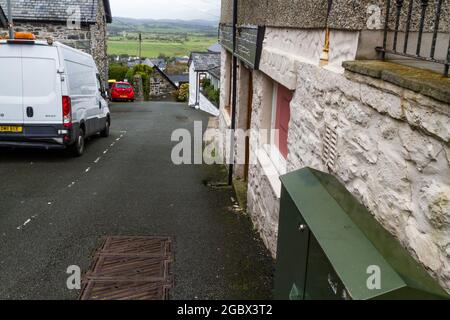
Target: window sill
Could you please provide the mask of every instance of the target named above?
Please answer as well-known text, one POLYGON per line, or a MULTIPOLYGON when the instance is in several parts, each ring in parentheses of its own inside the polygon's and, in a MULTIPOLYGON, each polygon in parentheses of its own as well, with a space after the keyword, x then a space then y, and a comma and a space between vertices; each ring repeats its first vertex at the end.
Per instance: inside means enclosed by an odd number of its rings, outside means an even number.
POLYGON ((231 117, 227 110, 226 109, 222 109, 221 114, 222 112, 222 116, 225 121, 226 125, 229 127, 231 127, 231 117))
POLYGON ((280 199, 281 195, 281 183, 280 176, 286 174, 286 161, 281 155, 275 146, 269 145, 265 145, 264 147, 259 149, 257 153, 257 159, 263 170, 263 174, 266 176, 270 183, 273 191, 277 198, 280 199))

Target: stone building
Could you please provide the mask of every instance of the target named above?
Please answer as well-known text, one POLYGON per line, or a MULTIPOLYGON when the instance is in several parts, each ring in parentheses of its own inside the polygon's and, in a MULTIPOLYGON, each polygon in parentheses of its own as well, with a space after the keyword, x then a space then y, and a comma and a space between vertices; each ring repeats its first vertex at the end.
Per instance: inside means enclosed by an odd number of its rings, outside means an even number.
POLYGON ((222 136, 230 127, 235 113, 236 129, 252 129, 249 140, 236 137, 235 149, 230 151, 230 144, 221 144, 226 159, 234 153, 234 177, 248 182, 248 211, 265 244, 276 258, 276 248, 281 188, 279 176, 306 166, 333 174, 363 203, 382 225, 400 240, 404 247, 450 292, 450 80, 443 75, 448 55, 450 32, 449 0, 443 0, 439 25, 434 20, 437 2, 426 2, 424 30, 420 32, 422 6, 420 1, 391 1, 389 21, 385 23, 387 1, 306 0, 302 1, 280 0, 268 1, 238 0, 236 48, 233 45, 233 0, 223 0, 220 31, 221 52, 221 97, 219 125, 222 136), (238 59, 237 71, 236 106, 232 105, 233 49, 238 59), (416 56, 418 51, 421 57, 432 58, 439 63, 430 63, 416 56), (432 57, 429 49, 435 47, 432 57), (393 56, 391 48, 397 49, 393 56))
POLYGON ((150 83, 150 100, 171 99, 172 97, 172 93, 178 89, 177 85, 157 66, 155 64, 153 67, 153 73, 149 79, 150 83))
MULTIPOLYGON (((84 51, 93 55, 99 69, 102 79, 105 83, 108 79, 107 36, 107 23, 112 23, 112 16, 109 0, 29 0, 25 1, 17 0, 12 0, 12 8, 15 31, 25 31, 32 32, 39 39, 45 39, 51 37, 55 40, 84 51)), ((0 0, 0 6, 6 9, 6 0, 0 0)))

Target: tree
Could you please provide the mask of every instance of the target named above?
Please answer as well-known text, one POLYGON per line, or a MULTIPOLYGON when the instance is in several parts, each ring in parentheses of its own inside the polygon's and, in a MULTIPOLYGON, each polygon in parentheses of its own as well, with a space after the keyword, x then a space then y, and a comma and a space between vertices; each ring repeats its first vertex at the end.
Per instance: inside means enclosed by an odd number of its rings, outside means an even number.
POLYGON ((174 95, 176 100, 179 102, 187 102, 189 95, 189 84, 185 83, 184 85, 183 83, 177 91, 176 90, 174 95))
POLYGON ((111 63, 109 67, 109 78, 112 79, 119 81, 123 81, 126 77, 127 73, 129 70, 130 69, 126 66, 118 63, 111 63))
POLYGON ((146 65, 136 65, 131 69, 127 72, 126 77, 131 82, 135 75, 140 75, 142 79, 143 84, 143 88, 144 98, 147 102, 150 98, 150 78, 154 71, 153 68, 150 67, 146 65))

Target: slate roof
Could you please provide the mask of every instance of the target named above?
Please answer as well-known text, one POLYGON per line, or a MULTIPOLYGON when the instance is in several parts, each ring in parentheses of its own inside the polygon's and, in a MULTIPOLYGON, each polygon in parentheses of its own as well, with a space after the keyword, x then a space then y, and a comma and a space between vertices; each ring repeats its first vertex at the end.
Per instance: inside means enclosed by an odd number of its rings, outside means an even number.
POLYGON ((211 46, 207 49, 209 52, 213 52, 220 53, 221 51, 222 46, 221 45, 217 43, 218 44, 215 44, 211 46))
POLYGON ((190 63, 194 63, 194 70, 197 71, 204 72, 208 72, 212 69, 219 67, 220 67, 221 62, 221 58, 220 53, 204 52, 192 52, 191 55, 190 63))
POLYGON ((180 74, 178 75, 168 75, 168 77, 173 81, 171 82, 178 83, 188 83, 189 81, 189 74, 180 74))
MULTIPOLYGON (((79 6, 81 13, 81 23, 95 23, 97 11, 98 1, 103 1, 105 7, 107 23, 112 23, 112 17, 109 0, 12 0, 13 19, 21 21, 35 21, 58 22, 65 22, 69 15, 66 10, 72 6, 79 6)), ((0 6, 6 9, 6 0, 0 0, 0 6)))
POLYGON ((173 87, 174 89, 178 89, 178 87, 167 74, 163 71, 156 65, 152 68, 161 74, 173 87))
POLYGON ((167 65, 166 61, 163 59, 151 59, 147 58, 143 63, 151 67, 158 66, 159 69, 164 70, 166 69, 167 65))
POLYGON ((8 24, 7 18, 5 13, 2 8, 0 4, 0 28, 7 28, 8 24))
POLYGON ((210 75, 219 80, 220 80, 221 67, 219 66, 214 68, 213 68, 209 70, 210 75))

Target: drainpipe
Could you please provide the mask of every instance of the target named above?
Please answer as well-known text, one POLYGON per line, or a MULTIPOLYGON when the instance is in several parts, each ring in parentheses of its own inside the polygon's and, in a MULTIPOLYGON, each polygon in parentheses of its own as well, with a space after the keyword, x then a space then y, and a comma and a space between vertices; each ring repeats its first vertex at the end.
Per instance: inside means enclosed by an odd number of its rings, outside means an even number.
POLYGON ((324 50, 323 48, 322 54, 320 58, 320 65, 321 67, 327 65, 328 65, 329 61, 330 39, 330 31, 328 22, 332 7, 333 3, 333 0, 328 0, 328 7, 326 20, 325 39, 324 50))
POLYGON ((199 105, 199 99, 200 83, 200 79, 199 74, 200 73, 196 72, 196 96, 194 108, 199 105))
POLYGON ((238 12, 238 0, 233 0, 233 57, 232 86, 232 108, 231 131, 231 137, 230 142, 231 146, 230 151, 230 162, 229 169, 228 184, 231 186, 233 183, 234 161, 235 134, 236 124, 236 117, 237 95, 237 60, 236 53, 237 43, 236 38, 237 34, 238 12))
POLYGON ((8 18, 9 38, 9 39, 13 39, 14 38, 13 21, 12 13, 11 0, 7 0, 7 4, 8 18))

